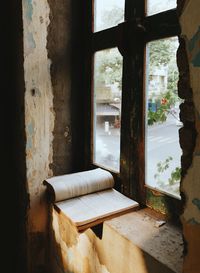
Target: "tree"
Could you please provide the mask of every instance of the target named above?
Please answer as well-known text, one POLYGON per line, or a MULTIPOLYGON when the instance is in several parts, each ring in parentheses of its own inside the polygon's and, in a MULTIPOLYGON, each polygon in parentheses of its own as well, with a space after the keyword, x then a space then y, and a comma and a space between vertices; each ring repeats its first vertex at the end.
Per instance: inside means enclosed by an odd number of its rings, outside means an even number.
POLYGON ((118 24, 123 21, 124 17, 124 13, 123 9, 117 6, 115 6, 110 10, 105 10, 103 14, 102 15, 102 29, 103 29, 114 26, 118 24))
MULTIPOLYGON (((157 122, 164 122, 167 118, 167 116, 171 108, 179 99, 177 95, 177 88, 178 72, 175 57, 177 46, 177 38, 171 38, 167 39, 157 40, 149 43, 147 47, 147 67, 148 71, 147 75, 155 75, 156 71, 163 68, 166 70, 167 82, 167 90, 160 90, 159 94, 155 95, 155 98, 157 102, 157 107, 156 112, 148 108, 148 124, 151 125, 157 122), (166 103, 162 103, 163 100, 166 103)), ((122 78, 122 58, 120 54, 117 49, 109 49, 98 52, 96 56, 95 67, 95 72, 97 83, 108 85, 113 85, 117 86, 119 90, 121 90, 122 78)), ((115 25, 120 22, 123 18, 123 10, 118 7, 116 7, 111 10, 105 11, 103 15, 102 14, 103 28, 115 25)), ((152 91, 152 95, 157 93, 152 91)), ((150 76, 149 78, 149 83, 150 85, 150 76)))
MULTIPOLYGON (((178 71, 175 58, 176 54, 177 44, 177 38, 170 38, 168 39, 164 39, 151 42, 148 47, 148 51, 149 60, 148 64, 149 68, 149 75, 156 75, 157 71, 165 69, 166 73, 167 81, 167 90, 160 90, 159 94, 155 95, 157 93, 151 90, 151 94, 154 94, 154 99, 157 106, 156 112, 151 110, 152 109, 148 109, 148 125, 151 125, 157 122, 162 122, 166 121, 168 113, 170 113, 172 107, 176 102, 180 100, 177 95, 177 91, 178 71)), ((150 85, 150 76, 148 85, 150 85)))
MULTIPOLYGON (((95 58, 95 71, 97 82, 103 84, 107 85, 111 85, 115 84, 118 88, 120 90, 121 90, 122 80, 122 57, 118 50, 116 49, 109 49, 98 52, 95 58)), ((109 10, 105 10, 102 15, 102 24, 101 28, 104 29, 113 26, 117 25, 119 22, 123 21, 123 16, 124 16, 122 8, 116 6, 109 10)))
POLYGON ((121 91, 122 68, 122 58, 120 54, 117 49, 108 49, 97 53, 95 60, 96 67, 95 68, 95 73, 97 77, 97 83, 103 83, 106 85, 111 85, 115 84, 121 91))
POLYGON ((175 45, 172 39, 163 39, 161 40, 157 40, 150 43, 148 48, 149 56, 150 74, 156 66, 158 68, 169 65, 170 61, 172 61, 175 49, 175 45))

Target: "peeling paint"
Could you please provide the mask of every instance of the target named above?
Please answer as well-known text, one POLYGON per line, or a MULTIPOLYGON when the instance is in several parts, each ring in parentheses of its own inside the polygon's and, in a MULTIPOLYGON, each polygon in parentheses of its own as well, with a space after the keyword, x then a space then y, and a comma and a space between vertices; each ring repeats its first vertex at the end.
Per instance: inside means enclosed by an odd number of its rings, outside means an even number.
POLYGON ((28 134, 31 136, 34 134, 34 127, 33 122, 32 122, 28 124, 27 129, 28 134))
POLYGON ((23 65, 24 69, 25 95, 24 99, 25 113, 26 155, 26 164, 27 190, 30 195, 30 206, 27 218, 28 249, 29 249, 28 257, 30 272, 47 271, 43 268, 45 264, 47 244, 47 237, 48 211, 45 196, 45 190, 42 184, 45 178, 53 174, 48 166, 52 162, 53 154, 52 145, 54 122, 55 119, 54 112, 50 111, 53 106, 53 96, 51 78, 49 67, 50 63, 47 50, 47 40, 50 10, 47 0, 36 1, 30 0, 23 0, 23 29, 24 51, 24 61, 23 65), (40 234, 44 234, 42 245, 42 251, 39 252, 35 247, 37 240, 40 241, 40 234), (35 234, 35 240, 31 240, 31 234, 35 234), (42 24, 42 18, 45 18, 45 23, 42 24))
POLYGON ((197 205, 197 207, 200 211, 200 199, 196 198, 192 200, 192 202, 196 207, 197 205))
POLYGON ((196 218, 192 218, 190 219, 189 219, 187 223, 193 225, 195 225, 200 224, 199 222, 194 219, 196 218))
POLYGON ((192 38, 192 39, 189 40, 188 43, 189 58, 194 67, 200 67, 200 26, 199 26, 197 31, 192 38))
POLYGON ((31 150, 33 147, 33 143, 32 138, 28 137, 27 140, 26 146, 26 150, 31 150))
POLYGON ((24 0, 24 4, 26 9, 26 19, 30 22, 32 19, 33 13, 33 9, 32 0, 24 0))
POLYGON ((27 36, 28 48, 32 49, 36 48, 36 44, 34 38, 33 39, 33 34, 29 32, 28 31, 27 36))
POLYGON ((180 20, 182 32, 182 36, 186 41, 189 64, 189 71, 190 85, 193 92, 193 99, 196 115, 195 127, 197 134, 195 151, 194 151, 191 165, 183 179, 181 187, 184 193, 186 201, 184 207, 184 211, 182 217, 183 229, 183 233, 185 244, 185 254, 183 268, 183 272, 195 273, 199 272, 200 264, 199 256, 200 246, 200 193, 199 189, 200 185, 200 178, 199 180, 200 172, 200 152, 199 145, 200 141, 199 137, 200 129, 199 123, 200 103, 200 55, 200 27, 199 4, 199 0, 187 0, 182 14, 180 20))

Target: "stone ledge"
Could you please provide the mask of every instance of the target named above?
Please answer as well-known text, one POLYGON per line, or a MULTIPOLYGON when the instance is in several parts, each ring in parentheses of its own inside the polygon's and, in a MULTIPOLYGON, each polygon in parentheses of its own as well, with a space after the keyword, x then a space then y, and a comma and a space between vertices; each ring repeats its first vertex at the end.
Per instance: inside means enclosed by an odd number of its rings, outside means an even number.
MULTIPOLYGON (((171 224, 160 221, 160 219, 153 215, 150 209, 143 209, 138 211, 129 213, 124 215, 105 222, 104 225, 107 225, 113 229, 118 233, 140 248, 143 252, 147 254, 146 261, 149 265, 147 267, 153 265, 152 261, 150 257, 157 261, 163 265, 170 269, 174 272, 178 273, 182 272, 183 256, 183 245, 182 234, 180 229, 171 224)), ((151 269, 149 272, 153 272, 151 269)), ((170 270, 165 272, 171 272, 170 270)), ((158 271, 153 271, 157 273, 158 271)))

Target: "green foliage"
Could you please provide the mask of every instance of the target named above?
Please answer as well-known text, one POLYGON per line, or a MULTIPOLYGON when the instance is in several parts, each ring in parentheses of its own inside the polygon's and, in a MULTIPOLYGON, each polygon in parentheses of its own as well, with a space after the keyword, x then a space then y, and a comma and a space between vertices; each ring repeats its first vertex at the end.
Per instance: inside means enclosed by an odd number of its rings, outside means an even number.
POLYGON ((177 167, 171 172, 170 177, 167 181, 163 181, 161 178, 161 176, 170 166, 170 161, 171 161, 174 159, 170 156, 163 161, 158 162, 157 165, 157 172, 154 176, 155 179, 159 186, 164 190, 178 193, 178 187, 181 177, 181 168, 179 167, 177 167), (172 186, 174 186, 177 188, 172 188, 172 186))
POLYGON ((172 92, 177 95, 177 84, 179 75, 177 70, 174 69, 174 71, 170 66, 168 72, 168 77, 167 90, 172 92))
POLYGON ((178 181, 180 181, 181 177, 181 169, 178 167, 176 167, 175 170, 174 169, 171 173, 171 176, 168 181, 169 181, 170 186, 171 185, 173 185, 178 181))
MULTIPOLYGON (((155 71, 161 69, 166 69, 167 78, 167 89, 164 93, 160 89, 160 94, 155 97, 157 108, 155 112, 150 109, 148 109, 147 117, 148 121, 148 125, 152 125, 158 122, 165 122, 168 114, 175 103, 179 100, 177 94, 177 88, 178 72, 176 62, 174 57, 177 46, 177 38, 172 38, 168 39, 163 39, 154 41, 149 43, 147 52, 149 57, 147 64, 149 71, 147 74, 154 75, 155 71), (166 103, 161 103, 162 99, 166 101, 166 103)), ((98 52, 98 57, 96 61, 96 65, 95 72, 97 83, 101 83, 101 85, 110 85, 114 84, 120 91, 122 88, 122 57, 117 49, 109 49, 98 52)), ((109 26, 113 26, 117 24, 123 20, 123 11, 120 7, 115 7, 111 10, 105 11, 102 16, 103 28, 107 28, 109 26)))
POLYGON ((150 108, 148 111, 148 125, 153 125, 154 123, 161 122, 161 123, 165 121, 166 121, 168 113, 170 113, 171 109, 172 106, 177 102, 178 98, 173 92, 168 91, 164 93, 161 93, 157 98, 156 102, 157 108, 155 112, 153 112, 150 108))
POLYGON ((162 173, 169 168, 169 162, 173 160, 174 159, 170 156, 168 157, 162 162, 161 161, 157 163, 157 172, 154 176, 155 179, 159 179, 160 178, 160 174, 162 173))
POLYGON ((153 125, 153 124, 158 122, 162 122, 166 121, 167 117, 166 112, 163 111, 163 107, 162 106, 155 112, 154 112, 151 110, 148 111, 148 125, 153 125))
POLYGON ((165 92, 160 91, 160 94, 156 96, 155 101, 159 105, 154 113, 151 109, 148 109, 148 125, 152 125, 157 122, 162 122, 166 121, 168 113, 170 113, 171 109, 180 99, 178 98, 177 91, 178 72, 176 62, 174 58, 177 45, 177 41, 172 39, 165 39, 154 41, 150 43, 148 48, 149 52, 149 71, 150 75, 154 75, 156 69, 166 68, 167 72, 167 91, 165 92), (160 103, 161 101, 165 101, 165 103, 160 103))
MULTIPOLYGON (((96 68, 96 78, 98 83, 102 83, 108 85, 115 84, 121 91, 122 81, 122 57, 117 49, 107 49, 109 50, 105 50, 98 52, 98 59, 96 63, 97 67, 96 68)), ((109 27, 117 25, 118 23, 123 21, 124 16, 124 12, 122 8, 115 6, 110 10, 104 10, 104 11, 101 18, 103 23, 102 24, 101 29, 105 29, 109 27)))
POLYGON ((108 85, 115 84, 117 85, 119 89, 121 89, 122 75, 122 58, 120 54, 117 50, 118 49, 109 49, 98 53, 98 58, 97 77, 98 81, 103 82, 108 85))
POLYGON ((103 29, 107 28, 111 26, 115 26, 116 25, 123 21, 124 15, 123 9, 122 9, 119 7, 115 6, 111 9, 113 10, 105 10, 102 16, 102 23, 103 21, 102 27, 103 29))
POLYGON ((173 43, 171 39, 164 39, 160 40, 157 40, 150 43, 149 44, 149 55, 150 73, 155 67, 159 67, 168 66, 171 60, 173 60, 174 53, 176 48, 175 43, 173 43))

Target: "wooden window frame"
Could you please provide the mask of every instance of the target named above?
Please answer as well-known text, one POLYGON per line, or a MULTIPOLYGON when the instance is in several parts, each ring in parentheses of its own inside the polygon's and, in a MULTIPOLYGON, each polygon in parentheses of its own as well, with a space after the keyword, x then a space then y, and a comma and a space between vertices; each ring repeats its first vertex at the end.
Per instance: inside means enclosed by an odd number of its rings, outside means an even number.
POLYGON ((113 172, 116 184, 115 188, 127 196, 135 200, 144 206, 148 205, 156 210, 176 218, 180 215, 182 206, 180 200, 159 192, 159 190, 151 190, 145 183, 145 126, 144 122, 145 102, 144 78, 145 56, 145 47, 148 42, 164 38, 175 36, 179 36, 181 32, 176 9, 169 10, 150 16, 146 16, 145 0, 125 0, 125 17, 123 22, 113 27, 96 32, 93 32, 94 24, 94 14, 93 10, 94 0, 89 0, 85 7, 85 19, 86 24, 85 33, 85 50, 84 75, 85 81, 84 90, 86 91, 85 98, 85 129, 85 164, 86 168, 95 168, 99 166, 92 163, 93 154, 92 139, 91 135, 93 123, 92 117, 93 93, 93 57, 95 52, 106 49, 117 47, 122 55, 123 59, 122 94, 121 139, 120 164, 120 174, 113 172))

